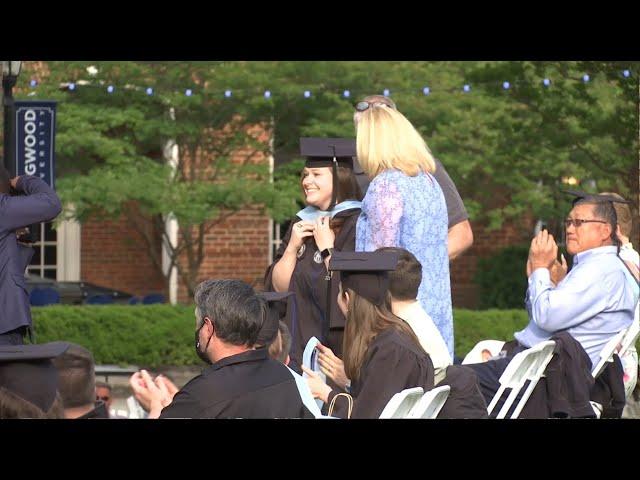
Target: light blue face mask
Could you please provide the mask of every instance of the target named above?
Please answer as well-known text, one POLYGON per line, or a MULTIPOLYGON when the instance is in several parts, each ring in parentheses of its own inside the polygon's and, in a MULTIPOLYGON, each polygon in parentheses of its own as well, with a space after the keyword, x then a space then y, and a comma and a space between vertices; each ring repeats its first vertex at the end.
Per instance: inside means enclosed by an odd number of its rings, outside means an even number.
POLYGON ((329 211, 323 211, 317 208, 318 207, 309 206, 299 211, 296 215, 304 221, 316 221, 318 217, 329 216, 332 218, 338 213, 347 210, 356 208, 361 209, 362 202, 353 200, 348 200, 338 204, 332 209, 329 211))

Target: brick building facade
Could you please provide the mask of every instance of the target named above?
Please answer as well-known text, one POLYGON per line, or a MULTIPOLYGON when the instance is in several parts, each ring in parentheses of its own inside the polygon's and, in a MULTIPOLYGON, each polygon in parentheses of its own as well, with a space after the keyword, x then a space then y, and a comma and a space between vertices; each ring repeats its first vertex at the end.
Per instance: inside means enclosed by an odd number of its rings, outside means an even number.
MULTIPOLYGON (((90 221, 82 225, 81 268, 81 280, 115 288, 140 296, 161 291, 168 298, 168 293, 161 271, 154 266, 144 249, 142 240, 138 234, 122 220, 115 222, 90 221)), ((205 259, 199 273, 199 279, 212 278, 237 278, 247 282, 257 288, 261 288, 265 270, 269 263, 272 245, 271 220, 256 209, 245 209, 229 217, 222 223, 212 229, 205 237, 205 259)), ((486 257, 506 246, 529 241, 530 232, 510 224, 497 231, 487 231, 480 223, 472 223, 474 234, 474 245, 451 264, 452 299, 455 307, 474 308, 478 305, 477 290, 474 279, 478 259, 486 257)), ((184 284, 179 281, 178 301, 185 304, 190 301, 184 284)), ((160 241, 156 247, 160 250, 160 241)))

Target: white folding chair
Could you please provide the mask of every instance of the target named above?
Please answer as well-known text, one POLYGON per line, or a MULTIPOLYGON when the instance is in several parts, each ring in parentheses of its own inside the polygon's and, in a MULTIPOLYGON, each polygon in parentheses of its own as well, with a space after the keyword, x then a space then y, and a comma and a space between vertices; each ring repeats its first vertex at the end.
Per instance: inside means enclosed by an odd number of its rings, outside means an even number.
POLYGON ((389 401, 379 416, 380 419, 401 418, 405 418, 412 408, 419 402, 422 397, 424 392, 422 387, 416 387, 407 389, 395 394, 389 401))
POLYGON ((621 347, 618 354, 621 357, 626 353, 628 349, 634 345, 638 339, 640 335, 640 304, 637 304, 635 310, 634 321, 628 329, 625 335, 622 340, 621 347))
MULTIPOLYGON (((601 374, 608 362, 612 362, 614 353, 620 352, 619 355, 622 353, 623 345, 630 331, 634 328, 635 321, 628 329, 624 329, 614 336, 606 343, 601 352, 599 362, 592 368, 592 375, 595 379, 601 374)), ((603 410, 603 406, 597 402, 589 401, 597 418, 600 418, 603 410)), ((630 342, 623 351, 626 351, 632 343, 630 342)), ((637 338, 637 331, 636 333, 636 340, 637 338)))
POLYGON ((491 340, 482 340, 475 345, 472 349, 465 357, 462 362, 462 365, 477 363, 481 363, 485 361, 482 357, 482 350, 488 350, 492 356, 497 356, 502 349, 504 345, 505 341, 491 340))
POLYGON ((545 370, 553 355, 553 351, 555 347, 555 341, 549 340, 536 345, 515 355, 509 363, 499 380, 500 387, 487 408, 490 415, 506 389, 510 387, 511 391, 508 397, 497 416, 500 419, 505 417, 523 386, 529 380, 529 385, 523 395, 510 418, 518 418, 520 413, 545 370))
POLYGON ((430 390, 424 393, 422 397, 409 412, 406 418, 423 419, 435 419, 447 400, 450 392, 450 385, 444 385, 430 390))
POLYGON ((597 378, 604 369, 607 362, 612 362, 614 353, 616 353, 619 349, 624 337, 627 333, 628 329, 624 329, 614 336, 606 343, 601 352, 599 362, 593 367, 592 372, 593 377, 597 378))

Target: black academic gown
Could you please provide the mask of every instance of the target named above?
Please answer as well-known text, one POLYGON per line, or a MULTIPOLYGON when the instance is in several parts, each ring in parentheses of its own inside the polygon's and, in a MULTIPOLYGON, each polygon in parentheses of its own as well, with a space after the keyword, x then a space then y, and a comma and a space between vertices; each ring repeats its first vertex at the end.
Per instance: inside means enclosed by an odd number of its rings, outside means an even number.
MULTIPOLYGON (((378 334, 368 348, 360 373, 358 380, 352 382, 351 393, 354 400, 351 418, 378 418, 389 401, 395 394, 407 388, 422 387, 426 392, 434 387, 434 368, 430 357, 405 334, 392 327, 378 334)), ((332 416, 347 418, 348 402, 343 397, 336 399, 332 416)), ((328 398, 329 404, 338 391, 333 389, 328 398)))
MULTIPOLYGON (((289 367, 301 374, 302 353, 309 339, 314 336, 331 348, 335 355, 342 357, 342 344, 345 318, 337 306, 337 297, 339 290, 340 275, 335 271, 329 283, 326 279, 327 271, 324 261, 316 262, 314 258, 318 248, 312 236, 306 239, 304 252, 298 259, 290 280, 289 291, 295 292, 295 298, 291 302, 284 320, 290 330, 292 340, 289 367), (330 299, 331 310, 329 320, 326 315, 327 289, 328 282, 331 288, 330 299)), ((334 248, 339 251, 355 251, 355 231, 360 209, 356 208, 338 212, 334 218, 344 218, 344 223, 334 242, 334 248)), ((267 270, 265 277, 265 290, 273 292, 272 274, 274 266, 282 257, 290 239, 293 226, 302 219, 296 216, 290 226, 272 263, 267 270)))
POLYGON ((224 358, 204 370, 202 374, 189 381, 175 396, 171 404, 162 410, 160 418, 314 418, 310 411, 303 405, 294 377, 283 364, 268 357, 267 348, 259 348, 224 358))

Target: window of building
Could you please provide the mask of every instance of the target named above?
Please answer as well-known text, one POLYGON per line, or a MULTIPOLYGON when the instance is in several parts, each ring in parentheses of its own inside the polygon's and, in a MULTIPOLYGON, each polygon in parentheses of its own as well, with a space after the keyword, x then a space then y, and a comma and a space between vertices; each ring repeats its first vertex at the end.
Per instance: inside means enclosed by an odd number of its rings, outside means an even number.
POLYGON ((52 228, 52 222, 47 222, 39 224, 38 240, 34 245, 34 254, 30 264, 27 268, 28 273, 42 277, 56 280, 58 267, 57 260, 57 251, 58 247, 57 240, 57 231, 52 228))

